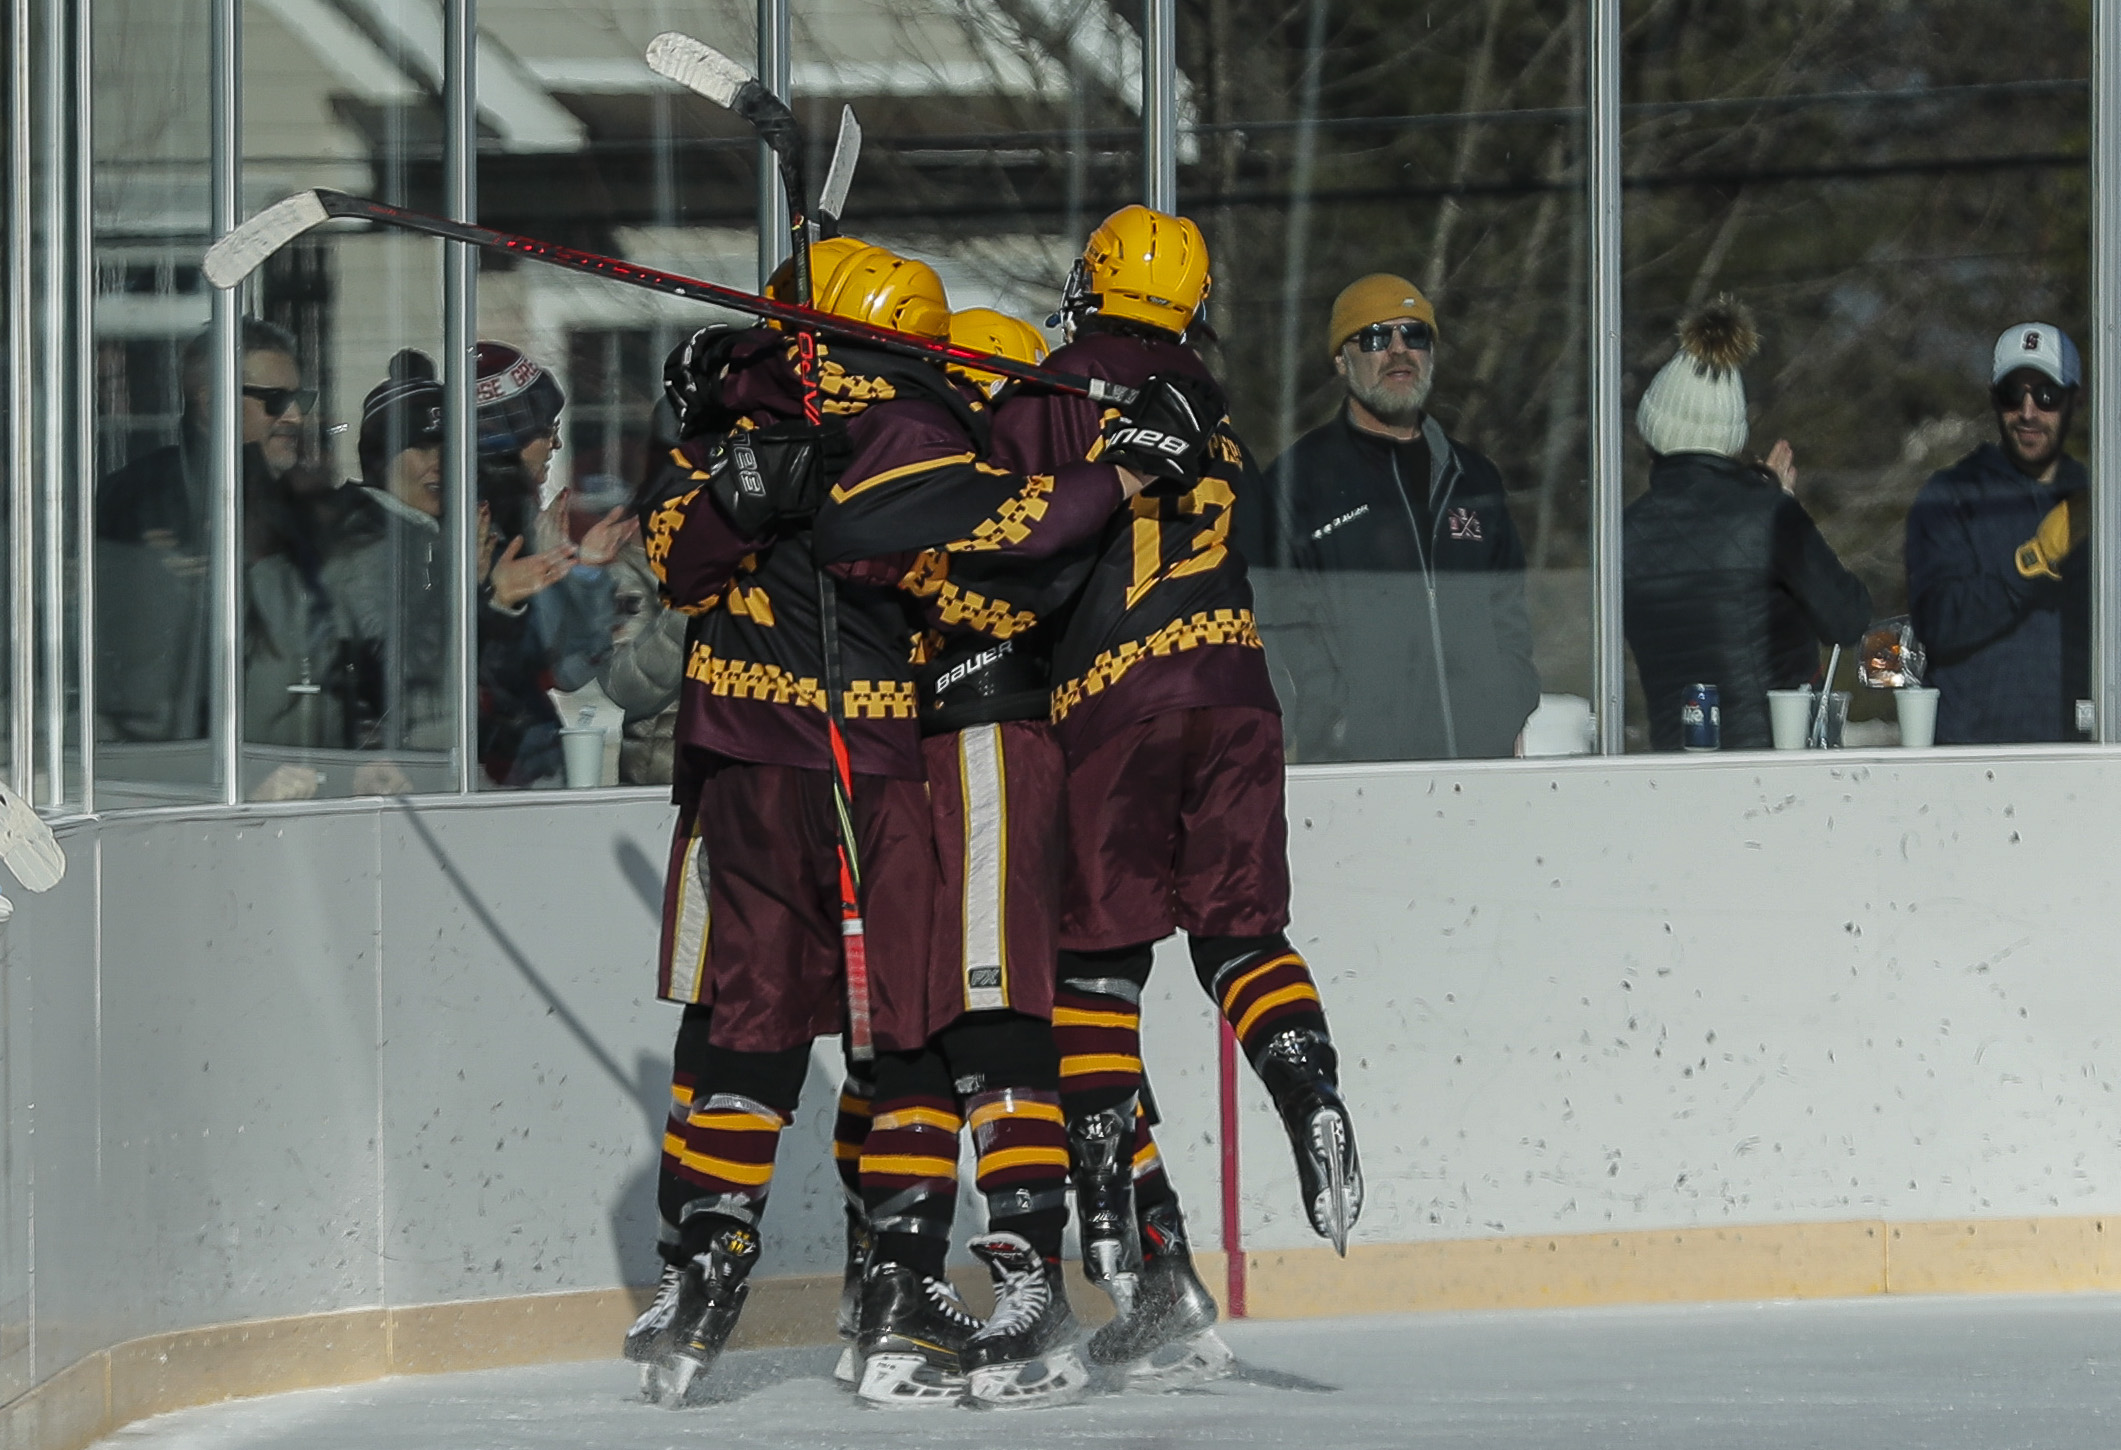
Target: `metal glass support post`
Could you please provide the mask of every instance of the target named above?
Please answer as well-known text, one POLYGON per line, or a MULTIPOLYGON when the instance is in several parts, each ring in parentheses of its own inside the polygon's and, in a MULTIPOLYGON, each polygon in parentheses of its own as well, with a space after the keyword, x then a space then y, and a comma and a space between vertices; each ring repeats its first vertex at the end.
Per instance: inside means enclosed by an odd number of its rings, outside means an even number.
POLYGON ((1142 25, 1142 76, 1143 188, 1145 203, 1154 210, 1171 213, 1177 209, 1176 60, 1176 0, 1143 0, 1142 25))
POLYGON ((2121 0, 2093 0, 2092 17, 2090 160, 2092 209, 2090 286, 2093 329, 2089 390, 2094 479, 2090 544, 2092 597, 2091 668, 2096 740, 2104 744, 2121 741, 2121 588, 2113 572, 2121 566, 2121 442, 2121 0))
POLYGON ((8 331, 8 539, 10 784, 27 799, 32 789, 35 680, 34 650, 23 647, 29 622, 34 616, 34 516, 29 481, 32 476, 32 437, 26 421, 32 416, 34 397, 30 367, 31 229, 30 55, 31 0, 10 0, 5 58, 8 66, 6 303, 8 331))
MULTIPOLYGON (((771 274, 789 254, 787 200, 775 156, 763 141, 756 144, 758 187, 758 286, 762 293, 771 274)), ((757 75, 776 96, 788 101, 792 87, 792 50, 790 0, 757 0, 757 75)))
MULTIPOLYGON (((445 362, 443 379, 445 420, 443 465, 449 557, 454 561, 451 619, 451 677, 455 683, 457 788, 461 794, 475 789, 477 772, 477 598, 474 381, 475 377, 477 255, 469 243, 445 242, 444 289, 445 362)), ((445 6, 444 168, 444 214, 454 220, 476 221, 476 0, 448 0, 445 6)))
POLYGON ((91 4, 77 0, 73 8, 72 166, 74 177, 70 283, 73 291, 72 361, 73 500, 76 535, 76 614, 77 724, 80 758, 80 811, 94 811, 93 741, 96 716, 94 579, 96 562, 94 516, 97 472, 94 221, 93 34, 91 4))
POLYGON ((1588 25, 1585 135, 1590 269, 1587 304, 1589 311, 1588 422, 1595 708, 1599 753, 1617 756, 1625 750, 1625 660, 1622 624, 1621 300, 1620 0, 1586 0, 1588 25))
MULTIPOLYGON (((51 809, 63 804, 65 795, 66 679, 65 509, 68 444, 66 371, 55 367, 46 374, 40 396, 37 489, 40 516, 37 539, 39 674, 36 702, 44 784, 36 803, 51 809)), ((72 129, 66 124, 69 72, 66 62, 69 33, 60 4, 48 4, 43 32, 40 135, 43 139, 41 286, 42 319, 38 356, 53 359, 66 356, 68 304, 72 289, 67 275, 68 183, 73 164, 67 154, 72 129)))
MULTIPOLYGON (((238 291, 214 289, 210 300, 213 343, 211 474, 217 508, 213 523, 211 630, 215 668, 212 716, 223 803, 235 804, 241 801, 240 751, 242 695, 240 530, 241 482, 241 401, 240 308, 238 291)), ((210 11, 210 143, 211 235, 216 241, 238 225, 241 187, 240 0, 212 0, 210 11)))

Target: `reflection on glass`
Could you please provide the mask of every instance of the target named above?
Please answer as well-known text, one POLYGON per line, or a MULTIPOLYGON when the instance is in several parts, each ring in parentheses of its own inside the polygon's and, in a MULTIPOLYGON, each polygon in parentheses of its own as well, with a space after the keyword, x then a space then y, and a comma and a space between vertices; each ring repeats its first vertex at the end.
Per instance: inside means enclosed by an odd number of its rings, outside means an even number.
POLYGON ((1293 759, 1301 762, 1582 753, 1591 747, 1585 455, 1581 8, 1564 0, 1516 0, 1434 11, 1406 26, 1312 0, 1299 8, 1221 5, 1180 30, 1181 208, 1206 227, 1215 267, 1211 308, 1235 421, 1265 466, 1261 496, 1240 502, 1236 538, 1248 558, 1293 759), (1269 29, 1292 36, 1290 46, 1247 43, 1269 29))
MULTIPOLYGON (((453 569, 439 515, 441 244, 381 230, 328 229, 303 238, 268 260, 244 291, 247 337, 278 337, 287 347, 263 377, 256 340, 245 345, 242 652, 244 789, 251 800, 454 790, 455 695, 448 646, 453 569), (270 418, 255 451, 248 440, 270 418)), ((298 188, 326 186, 430 211, 439 205, 441 38, 432 7, 412 0, 369 0, 328 10, 255 0, 243 8, 244 213, 253 213, 298 188)))
POLYGON ((1828 566, 1844 567, 1868 592, 1872 616, 1910 615, 1936 700, 1859 683, 1854 650, 1843 648, 1831 690, 1853 692, 1847 744, 1890 745, 1934 718, 1938 743, 2087 738, 2084 550, 2064 512, 2027 574, 2016 560, 2084 474, 2076 463, 2045 460, 2073 417, 2059 340, 2086 335, 2088 11, 2062 3, 1875 6, 1664 6, 1633 0, 1624 7, 1625 337, 1631 509, 1625 556, 1633 671, 1627 735, 1631 749, 1672 748, 1679 730, 1674 682, 1719 685, 1726 746, 1764 744, 1766 689, 1795 685, 1818 691, 1836 644, 1855 644, 1854 593, 1828 566), (1679 348, 1678 329, 1729 293, 1756 316, 1760 353, 1742 369, 1746 416, 1734 437, 1655 459, 1636 418, 1679 348), (2018 323, 2040 324, 2030 373, 1995 361, 1998 337, 2018 323), (1691 598, 1696 628, 1682 638, 1654 614, 1691 598), (2025 452, 2013 462, 2015 421, 2031 430, 2025 452), (1992 396, 1997 379, 2022 383, 2013 399, 1992 396))
POLYGON ((213 747, 211 573, 214 500, 210 476, 210 358, 203 338, 210 305, 199 262, 208 230, 208 25, 206 0, 106 0, 94 8, 94 64, 97 472, 95 593, 99 801, 109 806, 217 796, 213 747))

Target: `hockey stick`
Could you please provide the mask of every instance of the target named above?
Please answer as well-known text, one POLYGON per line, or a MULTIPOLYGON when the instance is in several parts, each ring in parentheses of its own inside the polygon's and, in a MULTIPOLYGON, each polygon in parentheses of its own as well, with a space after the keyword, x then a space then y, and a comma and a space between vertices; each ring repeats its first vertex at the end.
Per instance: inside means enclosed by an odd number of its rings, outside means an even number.
MULTIPOLYGON (((704 43, 673 31, 652 40, 646 56, 651 69, 749 121, 775 156, 784 183, 791 250, 789 284, 793 302, 808 309, 813 302, 809 228, 802 158, 805 134, 789 107, 741 65, 704 43)), ((872 999, 866 957, 866 930, 862 912, 861 869, 850 755, 845 736, 843 663, 838 629, 836 588, 830 571, 821 566, 816 571, 831 783, 837 840, 842 944, 847 996, 847 1054, 853 1064, 874 1060, 872 999)), ((814 330, 800 325, 794 333, 804 419, 814 429, 822 424, 814 330)))
POLYGON ((237 286, 272 255, 315 227, 335 219, 359 220, 502 251, 629 286, 716 306, 899 355, 995 373, 1122 408, 1136 400, 1135 390, 1107 380, 1059 372, 770 299, 743 290, 525 236, 451 220, 325 189, 298 192, 258 213, 207 249, 202 270, 211 284, 224 290, 237 286))
POLYGON ((821 240, 838 236, 848 193, 860 153, 863 138, 861 128, 851 105, 843 106, 833 157, 830 162, 815 211, 814 231, 821 240))

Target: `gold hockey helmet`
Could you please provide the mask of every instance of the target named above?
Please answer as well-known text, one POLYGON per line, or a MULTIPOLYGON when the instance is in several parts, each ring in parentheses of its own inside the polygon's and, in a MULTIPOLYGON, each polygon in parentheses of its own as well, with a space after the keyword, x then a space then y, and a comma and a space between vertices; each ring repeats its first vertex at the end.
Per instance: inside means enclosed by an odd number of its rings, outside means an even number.
MULTIPOLYGON (((938 341, 949 337, 951 314, 943 283, 933 268, 926 263, 897 254, 884 247, 843 236, 818 241, 809 248, 814 303, 820 311, 938 341)), ((792 261, 784 261, 768 282, 768 296, 787 301, 792 261)))
POLYGON ((1208 252, 1202 233, 1192 220, 1132 204, 1112 214, 1091 234, 1083 254, 1071 274, 1061 309, 1067 314, 1093 313, 1140 322, 1177 334, 1184 333, 1211 289, 1208 252))
MULTIPOLYGON (((967 308, 951 313, 949 339, 953 344, 1033 365, 1044 361, 1050 350, 1044 334, 1027 322, 991 308, 967 308)), ((952 363, 947 370, 990 393, 1006 380, 1001 374, 952 363)))

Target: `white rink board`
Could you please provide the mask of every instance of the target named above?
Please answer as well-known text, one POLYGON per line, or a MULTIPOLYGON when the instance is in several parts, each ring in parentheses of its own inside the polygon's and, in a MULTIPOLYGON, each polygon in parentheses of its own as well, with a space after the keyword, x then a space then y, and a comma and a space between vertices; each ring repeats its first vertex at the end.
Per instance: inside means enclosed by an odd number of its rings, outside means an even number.
POLYGON ((722 1362, 729 1401, 684 1413, 628 1402, 632 1367, 616 1363, 407 1378, 189 1410, 138 1423, 102 1442, 113 1450, 638 1450, 643 1447, 785 1450, 853 1446, 923 1450, 1065 1450, 1109 1446, 1326 1446, 1348 1450, 1779 1450, 1826 1445, 1882 1450, 2111 1450, 2120 1416, 2112 1391, 2121 1363, 2121 1301, 2101 1298, 1920 1300, 1514 1313, 1242 1325, 1228 1331, 1245 1377, 1190 1394, 1114 1397, 1000 1417, 954 1409, 899 1414, 864 1411, 828 1382, 833 1350, 749 1351, 722 1362))

